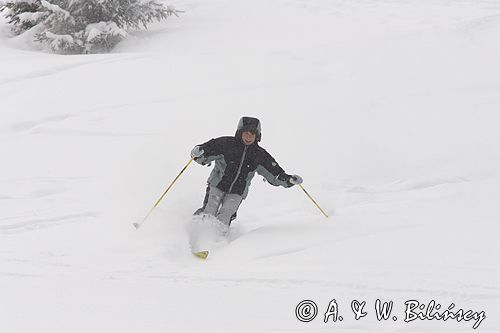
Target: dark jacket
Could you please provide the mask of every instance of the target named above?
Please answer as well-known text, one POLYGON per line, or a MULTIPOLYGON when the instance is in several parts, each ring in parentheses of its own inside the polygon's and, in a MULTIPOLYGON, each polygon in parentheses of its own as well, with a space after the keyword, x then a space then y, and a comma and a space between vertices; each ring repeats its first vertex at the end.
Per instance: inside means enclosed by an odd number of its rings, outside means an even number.
POLYGON ((239 137, 231 136, 226 136, 213 139, 205 143, 199 145, 204 151, 204 155, 194 160, 198 163, 204 165, 214 161, 215 166, 208 179, 209 184, 218 188, 224 192, 238 194, 246 198, 251 181, 256 172, 264 177, 271 185, 278 186, 289 187, 293 186, 289 181, 290 175, 286 174, 271 155, 256 142, 250 146, 245 145, 239 137))

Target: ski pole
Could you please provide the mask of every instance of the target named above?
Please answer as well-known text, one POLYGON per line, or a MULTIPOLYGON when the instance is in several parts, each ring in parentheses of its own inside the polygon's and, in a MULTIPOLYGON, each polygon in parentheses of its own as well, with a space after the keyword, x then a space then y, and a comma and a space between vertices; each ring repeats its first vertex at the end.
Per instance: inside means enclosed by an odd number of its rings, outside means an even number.
POLYGON ((327 219, 329 217, 318 204, 305 189, 300 183, 299 185, 300 187, 309 198, 317 207, 322 213, 327 219))
POLYGON ((181 175, 187 168, 194 159, 192 157, 189 161, 175 178, 165 191, 157 201, 155 204, 144 218, 140 223, 133 223, 134 226, 137 230, 144 223, 152 212, 159 204, 163 198, 170 189, 181 175))

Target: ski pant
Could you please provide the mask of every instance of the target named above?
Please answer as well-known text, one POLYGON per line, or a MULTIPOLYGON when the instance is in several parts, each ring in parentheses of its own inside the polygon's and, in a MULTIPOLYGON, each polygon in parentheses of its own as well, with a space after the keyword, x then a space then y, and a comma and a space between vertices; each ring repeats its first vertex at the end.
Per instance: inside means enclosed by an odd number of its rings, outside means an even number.
MULTIPOLYGON (((204 213, 205 208, 207 205, 209 197, 211 185, 207 184, 206 191, 202 207, 196 210, 193 215, 199 215, 203 213, 204 213)), ((231 216, 229 225, 233 220, 237 218, 237 211, 231 216)))
POLYGON ((206 203, 203 208, 203 213, 208 214, 214 216, 221 222, 228 226, 229 226, 239 207, 242 201, 242 196, 237 194, 230 193, 226 193, 214 186, 209 186, 208 195, 206 198, 206 203))

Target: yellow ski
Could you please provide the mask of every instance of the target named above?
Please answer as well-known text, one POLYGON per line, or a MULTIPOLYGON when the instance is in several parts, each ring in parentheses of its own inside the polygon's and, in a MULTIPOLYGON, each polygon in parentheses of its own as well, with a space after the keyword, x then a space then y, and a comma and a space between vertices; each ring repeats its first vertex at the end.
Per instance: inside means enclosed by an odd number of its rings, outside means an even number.
POLYGON ((208 257, 209 253, 209 251, 200 251, 198 252, 193 252, 193 254, 197 257, 201 259, 206 259, 208 257))

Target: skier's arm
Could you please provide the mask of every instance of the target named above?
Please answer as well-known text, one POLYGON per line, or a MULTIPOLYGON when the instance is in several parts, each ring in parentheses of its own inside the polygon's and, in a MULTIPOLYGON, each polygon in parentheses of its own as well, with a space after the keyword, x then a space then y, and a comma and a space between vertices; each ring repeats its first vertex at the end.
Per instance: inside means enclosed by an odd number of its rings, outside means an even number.
POLYGON ((202 144, 196 145, 192 152, 192 156, 196 162, 202 165, 205 165, 213 161, 223 157, 223 137, 219 138, 212 139, 202 144), (199 156, 193 156, 193 151, 197 150, 199 156))
POLYGON ((265 152, 262 160, 259 164, 256 170, 257 173, 262 176, 272 185, 277 186, 290 187, 294 185, 294 184, 290 182, 291 176, 286 173, 269 153, 265 152))

